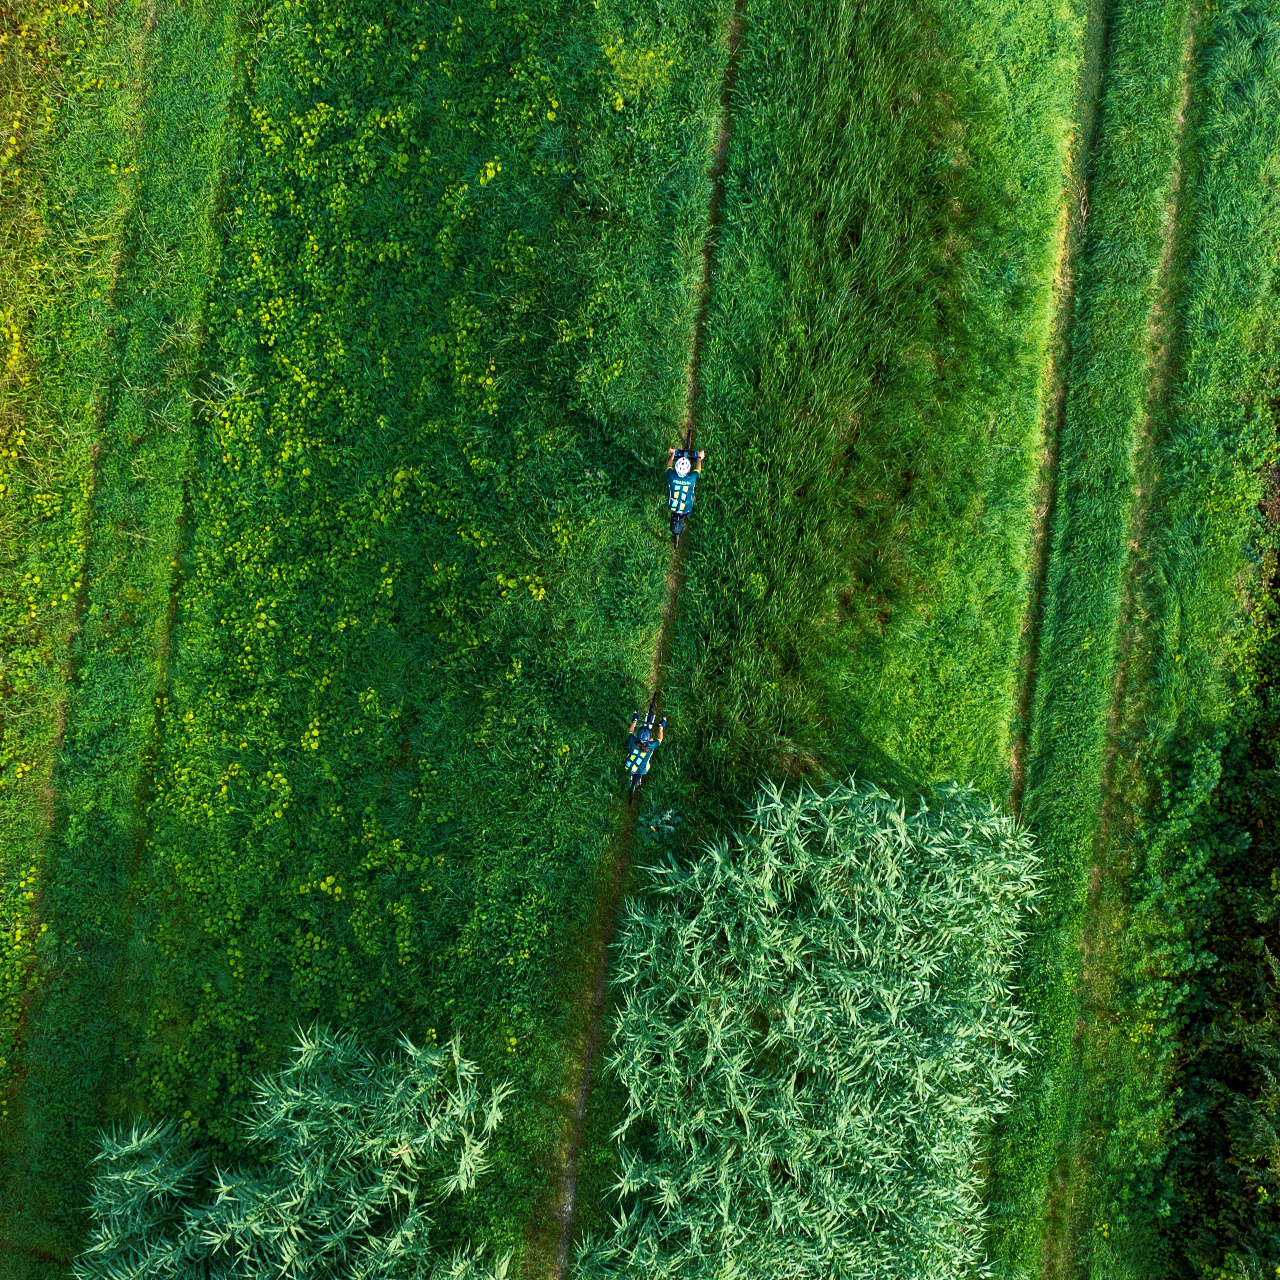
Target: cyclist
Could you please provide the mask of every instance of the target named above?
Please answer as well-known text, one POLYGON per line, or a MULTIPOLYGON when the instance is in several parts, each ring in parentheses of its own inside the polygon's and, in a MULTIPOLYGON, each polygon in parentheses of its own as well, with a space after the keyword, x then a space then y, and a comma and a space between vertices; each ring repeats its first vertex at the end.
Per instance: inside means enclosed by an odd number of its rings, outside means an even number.
POLYGON ((647 774, 653 753, 662 741, 664 728, 667 721, 664 716, 658 723, 656 738, 652 736, 648 727, 642 727, 637 735, 636 728, 639 718, 639 711, 634 711, 629 730, 629 753, 626 763, 627 771, 632 774, 647 774))
POLYGON ((692 464, 687 456, 675 457, 677 451, 673 446, 669 451, 669 465, 667 470, 669 507, 673 516, 672 526, 675 533, 676 518, 683 527, 683 518, 693 510, 694 490, 706 452, 700 449, 696 454, 696 465, 692 464))

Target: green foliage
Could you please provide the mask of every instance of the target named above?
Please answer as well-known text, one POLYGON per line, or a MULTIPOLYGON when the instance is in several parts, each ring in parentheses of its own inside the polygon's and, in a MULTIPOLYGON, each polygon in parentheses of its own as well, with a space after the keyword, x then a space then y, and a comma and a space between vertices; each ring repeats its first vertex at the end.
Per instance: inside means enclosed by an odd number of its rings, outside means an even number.
POLYGON ((105 52, 100 13, 83 3, 9 4, 0 18, 0 106, 5 126, 0 141, 0 464, 0 829, 6 834, 0 857, 0 1118, 7 1115, 22 1013, 39 976, 33 944, 48 927, 35 904, 40 876, 39 851, 61 704, 66 695, 67 647, 74 621, 74 600, 82 581, 91 466, 84 398, 85 374, 100 367, 105 344, 90 311, 120 229, 118 217, 105 216, 92 241, 70 233, 53 206, 66 172, 53 161, 62 122, 58 108, 90 72, 98 72, 105 52), (50 370, 49 336, 62 325, 61 371, 50 370), (79 258, 77 278, 69 280, 60 268, 73 246, 79 258), (78 412, 64 413, 61 394, 74 382, 78 412))
POLYGON ((173 1122, 104 1135, 92 1200, 94 1227, 89 1244, 72 1269, 76 1280, 281 1278, 295 1280, 322 1275, 339 1280, 397 1276, 465 1280, 504 1280, 508 1258, 490 1267, 469 1250, 443 1265, 429 1242, 431 1200, 467 1191, 485 1170, 487 1142, 498 1126, 509 1086, 495 1086, 482 1109, 475 1064, 463 1059, 456 1037, 445 1051, 401 1041, 402 1054, 381 1062, 362 1049, 354 1033, 301 1032, 289 1066, 256 1082, 247 1129, 250 1149, 259 1162, 250 1170, 213 1175, 213 1200, 204 1199, 201 1157, 185 1152, 173 1122))
POLYGON ((753 0, 741 53, 705 349, 700 368, 698 443, 709 450, 690 534, 665 700, 672 744, 661 773, 692 780, 678 807, 712 828, 733 813, 761 774, 858 771, 906 793, 936 777, 969 777, 994 792, 1007 782, 1008 734, 1029 525, 1054 224, 1078 27, 1047 5, 818 4, 753 0))
POLYGON ((95 15, 95 37, 73 64, 53 132, 43 215, 51 231, 44 246, 43 293, 33 298, 26 320, 34 376, 19 405, 24 418, 59 447, 30 465, 48 499, 45 515, 28 529, 26 572, 50 590, 47 602, 28 590, 26 626, 10 655, 46 645, 32 678, 51 698, 43 707, 52 741, 62 738, 53 787, 25 785, 12 796, 23 820, 14 831, 30 861, 22 866, 44 929, 37 959, 42 980, 32 1001, 20 1067, 24 1078, 0 1152, 0 1215, 6 1237, 23 1241, 23 1252, 67 1256, 66 1237, 82 1220, 83 1172, 118 1065, 135 1047, 128 1002, 149 995, 144 931, 126 891, 139 849, 158 694, 165 680, 170 599, 180 543, 191 394, 198 375, 203 302, 217 254, 215 176, 222 167, 225 111, 231 87, 229 11, 160 10, 145 42, 136 37, 146 13, 140 4, 95 15), (76 628, 70 663, 48 643, 76 628))
POLYGON ((645 784, 657 807, 679 811, 695 843, 732 818, 759 777, 869 775, 898 795, 915 797, 937 779, 962 776, 996 795, 1007 787, 1019 626, 1026 601, 1031 489, 1040 448, 1041 390, 1055 235, 1085 7, 1040 5, 820 5, 752 0, 742 49, 700 384, 698 442, 709 451, 681 566, 684 575, 663 696, 670 723, 662 764, 645 784))
POLYGON ((1042 839, 1048 888, 1044 914, 1029 943, 1020 976, 1026 999, 1037 1017, 1045 1052, 1024 1082, 1024 1095, 1001 1123, 993 1151, 992 1200, 998 1202, 996 1250, 1000 1256, 1032 1267, 1039 1259, 1043 1196, 1055 1143, 1064 1125, 1079 960, 1078 939, 1089 868, 1094 859, 1109 711, 1115 688, 1121 607, 1135 488, 1135 454, 1143 434, 1156 428, 1148 422, 1153 346, 1149 327, 1161 284, 1162 223, 1177 165, 1175 113, 1184 46, 1186 6, 1179 0, 1154 5, 1117 7, 1109 19, 1100 129, 1091 166, 1088 221, 1077 287, 1065 418, 1059 430, 1056 488, 1030 726, 1023 814, 1042 839))
POLYGON ((1274 194, 1279 64, 1276 23, 1256 4, 1218 5, 1198 19, 1179 217, 1172 259, 1175 310, 1158 318, 1166 333, 1150 333, 1162 246, 1161 214, 1172 169, 1176 75, 1186 36, 1183 6, 1118 8, 1113 26, 1064 431, 1024 815, 1041 836, 1050 888, 1041 927, 1031 936, 1022 980, 1047 1050, 1023 1082, 1026 1097, 1000 1122, 992 1197, 1006 1204, 1001 1253, 1029 1261, 1039 1256, 1042 1191, 1057 1136, 1081 1149, 1089 1189, 1075 1188, 1083 1233, 1071 1246, 1090 1274, 1167 1276, 1178 1265, 1158 1244, 1181 1193, 1166 1174, 1185 1104, 1174 1092, 1196 993, 1220 945, 1206 929, 1226 868, 1240 859, 1249 838, 1211 811, 1224 748, 1258 677, 1260 633, 1243 616, 1256 587, 1262 529, 1257 506, 1274 445, 1274 416, 1267 411, 1278 312, 1271 276, 1280 223, 1274 194), (1073 998, 1086 875, 1100 861, 1109 879, 1102 906, 1116 937, 1088 962, 1102 995, 1073 998), (1122 715, 1110 731, 1117 762, 1110 796, 1115 816, 1100 860, 1096 842, 1109 706, 1118 690, 1122 715), (1134 603, 1127 636, 1117 636, 1123 569, 1134 551, 1134 603), (1135 481, 1148 490, 1138 548, 1128 548, 1135 481), (1162 344, 1168 353, 1167 384, 1150 392, 1162 344), (1123 688, 1117 689, 1117 654, 1127 644, 1123 688))
POLYGON ((1275 594, 1275 524, 1261 536, 1270 585, 1253 603, 1246 647, 1237 656, 1238 697, 1226 730, 1194 746, 1177 768, 1157 771, 1166 809, 1138 827, 1133 847, 1144 869, 1135 886, 1132 924, 1125 934, 1125 1009, 1136 1051, 1128 1075, 1111 1063, 1100 1123, 1104 1136, 1100 1201, 1114 1216, 1156 1216, 1160 1230, 1154 1265, 1136 1257, 1131 1238, 1117 1242, 1135 1274, 1188 1276, 1201 1280, 1272 1274, 1280 1258, 1280 1182, 1275 1157, 1276 990, 1271 949, 1276 943, 1276 824, 1280 813, 1274 680, 1280 643, 1275 594), (1143 1126, 1159 1140, 1141 1162, 1145 1174, 1135 1186, 1124 1174, 1137 1164, 1126 1138, 1143 1126))
MULTIPOLYGON (((11 1210, 50 1258, 74 1250, 92 1131, 111 1113, 183 1114, 180 1131, 220 1161, 236 1160, 243 1137, 231 1119, 253 1073, 274 1065, 298 1013, 351 1024, 384 1047, 405 1027, 424 1038, 474 1026, 478 1061, 510 1070, 523 1086, 495 1146, 493 1179, 443 1208, 437 1234, 447 1249, 479 1234, 518 1248, 558 1130, 566 1007, 557 988, 558 959, 573 948, 608 833, 623 728, 613 716, 618 688, 637 690, 650 665, 663 566, 656 494, 662 430, 679 408, 706 207, 705 157, 726 50, 715 41, 717 6, 405 5, 315 3, 238 10, 225 49, 239 58, 226 154, 169 170, 217 197, 224 216, 192 426, 167 436, 162 468, 104 492, 144 510, 159 556, 105 538, 85 624, 83 682, 69 711, 66 819, 48 873, 52 981, 35 1012, 11 1210)), ((137 269, 161 259, 144 236, 122 272, 121 294, 160 305, 165 291, 137 269)), ((140 311, 129 315, 127 358, 145 355, 140 311)), ((227 13, 201 13, 194 32, 208 40, 227 13)))
POLYGON ((741 834, 715 839, 695 862, 651 867, 652 893, 626 907, 614 982, 622 997, 608 1066, 626 1085, 629 1110, 614 1134, 637 1144, 623 1151, 617 1191, 625 1203, 613 1237, 580 1248, 577 1275, 955 1277, 981 1267, 981 1184, 973 1165, 983 1133, 1006 1104, 1031 1046, 1029 1019, 1011 1000, 1009 981, 1026 917, 1039 891, 1030 837, 972 789, 940 785, 936 804, 910 813, 881 789, 850 783, 818 793, 806 786, 787 793, 766 782, 741 834))

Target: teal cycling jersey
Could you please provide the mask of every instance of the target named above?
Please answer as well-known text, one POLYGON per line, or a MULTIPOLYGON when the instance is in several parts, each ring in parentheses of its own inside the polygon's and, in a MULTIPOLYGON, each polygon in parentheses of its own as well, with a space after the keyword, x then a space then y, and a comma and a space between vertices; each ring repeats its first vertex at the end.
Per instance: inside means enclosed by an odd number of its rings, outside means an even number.
POLYGON ((674 468, 669 468, 667 472, 670 510, 677 514, 686 514, 692 511, 694 496, 694 488, 699 474, 693 470, 684 478, 679 477, 674 468))
POLYGON ((635 734, 630 734, 629 739, 630 750, 626 763, 627 770, 631 773, 647 772, 652 755, 658 744, 656 737, 652 739, 648 745, 641 744, 635 734))

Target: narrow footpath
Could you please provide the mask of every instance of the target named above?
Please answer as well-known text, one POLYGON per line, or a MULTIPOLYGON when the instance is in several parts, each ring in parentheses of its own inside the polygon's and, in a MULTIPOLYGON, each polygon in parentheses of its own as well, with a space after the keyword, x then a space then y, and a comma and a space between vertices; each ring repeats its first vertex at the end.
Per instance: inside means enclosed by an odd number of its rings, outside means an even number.
MULTIPOLYGON (((578 1158, 595 1069, 602 1047, 609 968, 609 945, 614 934, 623 890, 630 868, 636 808, 622 800, 619 805, 617 822, 607 861, 612 865, 605 910, 594 913, 598 924, 589 941, 583 971, 593 973, 584 1043, 571 1060, 577 1075, 576 1089, 571 1087, 572 1106, 564 1140, 558 1155, 559 1191, 557 1199, 558 1241, 551 1275, 557 1280, 566 1280, 577 1202, 578 1158)), ((681 435, 688 433, 696 445, 700 389, 699 373, 723 195, 723 178, 733 125, 732 105, 739 51, 744 32, 746 0, 736 0, 726 30, 729 53, 720 101, 720 121, 709 176, 712 185, 693 340, 686 373, 686 388, 681 435)), ((674 626, 681 575, 682 545, 671 550, 659 631, 648 678, 648 692, 660 697, 674 626)))

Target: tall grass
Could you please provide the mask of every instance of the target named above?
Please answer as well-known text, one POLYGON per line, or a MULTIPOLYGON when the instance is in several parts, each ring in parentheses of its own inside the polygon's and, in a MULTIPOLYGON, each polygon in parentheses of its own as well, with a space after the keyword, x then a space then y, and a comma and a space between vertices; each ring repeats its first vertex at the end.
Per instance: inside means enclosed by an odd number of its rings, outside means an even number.
POLYGON ((1257 180, 1274 148, 1272 61, 1261 15, 1239 6, 1200 18, 1178 229, 1161 226, 1173 156, 1175 88, 1186 35, 1181 7, 1116 11, 1090 214, 1091 224, 1060 474, 1060 516, 1055 526, 1025 815, 1039 830, 1055 885, 1044 933, 1033 937, 1024 982, 1053 1047, 1026 1086, 1028 1098, 1002 1122, 995 1164, 997 1193, 1010 1206, 1005 1255, 1031 1263, 1039 1254, 1039 1216, 1034 1209, 1057 1133, 1071 1158, 1077 1207, 1063 1238, 1073 1265, 1096 1274, 1168 1274, 1169 1255, 1154 1246, 1174 1191, 1163 1175, 1178 1106, 1170 1092, 1186 980, 1207 955, 1179 905, 1212 893, 1209 845, 1188 835, 1188 815, 1217 777, 1216 766, 1185 795, 1168 789, 1180 758, 1223 726, 1244 674, 1232 670, 1250 647, 1239 622, 1270 427, 1255 401, 1272 358, 1267 349, 1274 323, 1267 262, 1277 241, 1272 197, 1257 180), (1084 939, 1091 981, 1078 1005, 1071 992, 1089 867, 1099 892, 1096 925, 1084 939), (1175 308, 1157 308, 1163 237, 1175 234, 1171 281, 1175 308), (1099 853, 1097 826, 1107 750, 1118 753, 1107 793, 1114 816, 1099 853), (1120 638, 1121 571, 1133 555, 1132 614, 1120 638), (1144 490, 1138 524, 1131 513, 1135 484, 1144 490), (1121 716, 1109 729, 1106 718, 1114 696, 1121 716), (1122 686, 1116 682, 1121 643, 1125 649, 1122 686), (1168 377, 1153 389, 1153 370, 1168 377))
MULTIPOLYGON (((709 450, 685 552, 672 651, 663 682, 667 740, 645 788, 640 836, 658 840, 664 815, 693 846, 735 818, 760 778, 848 776, 854 770, 912 802, 938 779, 958 776, 997 796, 1006 789, 1019 622, 1026 597, 1031 488, 1039 446, 1040 402, 1056 222, 1082 15, 1037 4, 921 8, 890 3, 824 5, 753 0, 746 17, 702 368, 697 443, 709 450)), ((606 1163, 608 1131, 625 1099, 603 1093, 586 1155, 606 1163)))
POLYGON ((759 774, 859 767, 907 792, 947 773, 970 777, 996 792, 1005 778, 1017 620, 1025 592, 1025 556, 1052 242, 1074 45, 1044 9, 949 11, 946 22, 904 7, 764 5, 751 11, 743 52, 703 371, 699 442, 709 450, 665 695, 671 720, 673 795, 711 824, 759 774))
POLYGON ((1003 1107, 1030 1048, 1029 1019, 1009 998, 1008 979, 1038 885, 1030 838, 974 791, 943 786, 934 805, 909 812, 879 789, 851 784, 787 794, 766 783, 739 833, 650 869, 654 890, 625 911, 614 982, 621 999, 608 1063, 627 1088, 627 1112, 615 1135, 627 1142, 616 1189, 622 1202, 615 1233, 580 1249, 577 1276, 952 1277, 970 1274, 982 1261, 981 1180, 974 1163, 984 1132, 1003 1107))
MULTIPOLYGON (((172 1280, 201 1276, 285 1277, 301 1280, 320 1275, 338 1280, 387 1273, 417 1277, 440 1274, 442 1260, 430 1242, 432 1202, 471 1189, 487 1167, 486 1148, 501 1119, 509 1085, 491 1085, 483 1102, 475 1064, 464 1059, 457 1039, 443 1049, 416 1046, 405 1036, 389 1059, 376 1060, 352 1033, 300 1028, 288 1066, 255 1081, 246 1127, 253 1162, 235 1171, 209 1170, 200 1157, 186 1151, 173 1121, 104 1133, 92 1187, 93 1232, 72 1272, 76 1280, 115 1280, 123 1273, 172 1280)), ((486 1259, 482 1242, 445 1263, 451 1280, 505 1280, 508 1259, 486 1259)))

